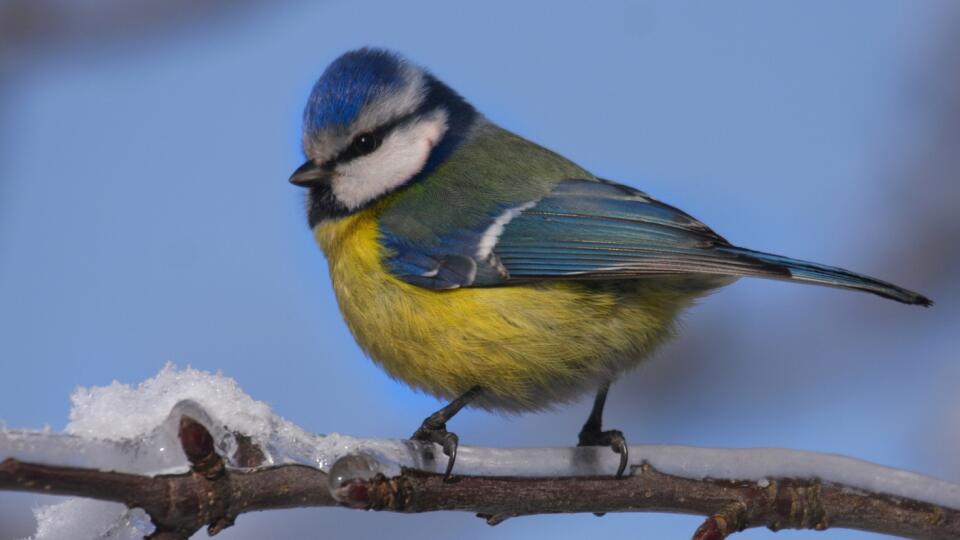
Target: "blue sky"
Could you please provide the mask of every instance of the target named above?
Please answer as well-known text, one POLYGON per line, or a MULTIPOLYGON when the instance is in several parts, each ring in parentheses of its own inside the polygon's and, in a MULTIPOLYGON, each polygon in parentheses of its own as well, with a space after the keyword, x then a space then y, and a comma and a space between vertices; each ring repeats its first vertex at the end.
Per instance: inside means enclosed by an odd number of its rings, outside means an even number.
MULTIPOLYGON (((299 147, 300 114, 311 85, 327 63, 350 47, 387 46, 430 68, 494 121, 569 157, 601 176, 632 184, 695 215, 736 244, 851 268, 922 291, 940 302, 933 310, 915 309, 861 294, 747 279, 705 300, 687 315, 681 338, 611 390, 608 421, 635 441, 727 446, 779 446, 838 452, 960 481, 960 462, 946 449, 960 442, 958 400, 950 397, 957 379, 957 286, 947 278, 957 266, 957 247, 926 242, 931 213, 957 226, 947 203, 959 197, 911 168, 937 144, 938 113, 928 109, 946 35, 960 23, 960 13, 949 1, 738 2, 488 2, 453 5, 439 0, 414 4, 356 1, 278 3, 133 41, 26 52, 0 94, 0 363, 0 417, 11 427, 64 427, 74 387, 144 380, 170 361, 231 375, 253 396, 309 430, 368 436, 407 437, 439 403, 392 381, 362 355, 339 317, 323 260, 305 224, 301 192, 285 181, 302 159, 299 147)), ((698 518, 662 515, 552 516, 515 519, 492 529, 467 514, 399 516, 330 510, 297 510, 243 516, 224 538, 310 537, 328 530, 371 539, 385 528, 428 537, 509 538, 627 535, 666 538, 690 536, 698 518)), ((452 425, 466 445, 539 446, 572 444, 590 405, 587 401, 550 413, 509 419, 467 410, 452 425)), ((36 496, 4 496, 21 510, 0 516, 24 528, 23 512, 36 496)), ((863 533, 835 531, 830 538, 877 538, 863 533)), ((802 531, 777 537, 815 537, 802 531)))

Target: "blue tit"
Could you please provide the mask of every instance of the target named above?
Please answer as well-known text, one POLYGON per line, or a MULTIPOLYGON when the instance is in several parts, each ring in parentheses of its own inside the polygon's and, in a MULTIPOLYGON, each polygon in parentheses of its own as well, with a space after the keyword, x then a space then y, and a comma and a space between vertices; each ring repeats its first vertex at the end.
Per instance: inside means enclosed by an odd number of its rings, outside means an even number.
POLYGON ((678 314, 698 298, 745 275, 864 291, 907 304, 932 305, 928 298, 895 285, 843 269, 737 247, 693 217, 634 188, 599 178, 567 159, 494 124, 433 74, 391 52, 366 48, 345 53, 328 66, 314 86, 305 107, 302 144, 307 160, 289 179, 293 184, 307 188, 307 214, 314 236, 328 261, 330 275, 342 315, 361 348, 394 379, 451 402, 424 421, 412 438, 441 444, 447 457, 448 476, 456 456, 457 437, 445 424, 465 405, 505 412, 540 411, 596 390, 595 404, 579 435, 579 445, 609 446, 621 456, 619 476, 627 463, 627 447, 620 431, 602 429, 602 412, 610 382, 636 366, 673 335, 678 314))

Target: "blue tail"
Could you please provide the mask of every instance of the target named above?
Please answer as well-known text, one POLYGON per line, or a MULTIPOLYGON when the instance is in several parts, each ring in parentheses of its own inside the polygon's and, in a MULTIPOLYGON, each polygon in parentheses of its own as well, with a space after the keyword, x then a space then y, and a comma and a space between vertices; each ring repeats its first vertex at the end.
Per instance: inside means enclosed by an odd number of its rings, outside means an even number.
POLYGON ((929 307, 934 303, 928 298, 920 294, 880 280, 843 269, 751 250, 734 246, 718 246, 716 250, 759 261, 786 270, 790 274, 771 272, 768 277, 786 279, 834 287, 864 291, 904 303, 929 307))

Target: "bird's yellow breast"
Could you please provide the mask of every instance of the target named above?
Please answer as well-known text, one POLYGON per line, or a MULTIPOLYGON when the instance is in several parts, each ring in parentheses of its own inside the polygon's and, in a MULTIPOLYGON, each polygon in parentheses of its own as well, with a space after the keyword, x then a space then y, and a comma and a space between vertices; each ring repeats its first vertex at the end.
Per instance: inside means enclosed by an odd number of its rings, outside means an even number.
POLYGON ((486 390, 479 406, 515 411, 545 408, 556 402, 572 399, 621 371, 636 365, 669 335, 676 313, 703 291, 686 293, 673 281, 658 279, 608 282, 547 281, 519 286, 466 288, 440 291, 413 286, 391 275, 381 262, 385 252, 379 241, 376 207, 340 219, 321 222, 314 229, 315 237, 328 258, 332 282, 344 319, 361 347, 393 377, 438 396, 452 398, 479 384, 486 390))

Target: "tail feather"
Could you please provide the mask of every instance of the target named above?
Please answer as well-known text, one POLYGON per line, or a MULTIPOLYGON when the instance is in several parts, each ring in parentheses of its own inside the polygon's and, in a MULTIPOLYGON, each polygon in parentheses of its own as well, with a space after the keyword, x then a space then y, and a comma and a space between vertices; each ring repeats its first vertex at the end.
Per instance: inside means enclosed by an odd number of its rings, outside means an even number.
POLYGON ((929 307, 934 303, 925 296, 890 283, 843 269, 751 250, 734 246, 724 246, 716 249, 735 255, 752 259, 784 269, 789 272, 789 278, 783 273, 771 273, 768 277, 779 279, 786 279, 822 285, 868 292, 903 303, 929 307))

